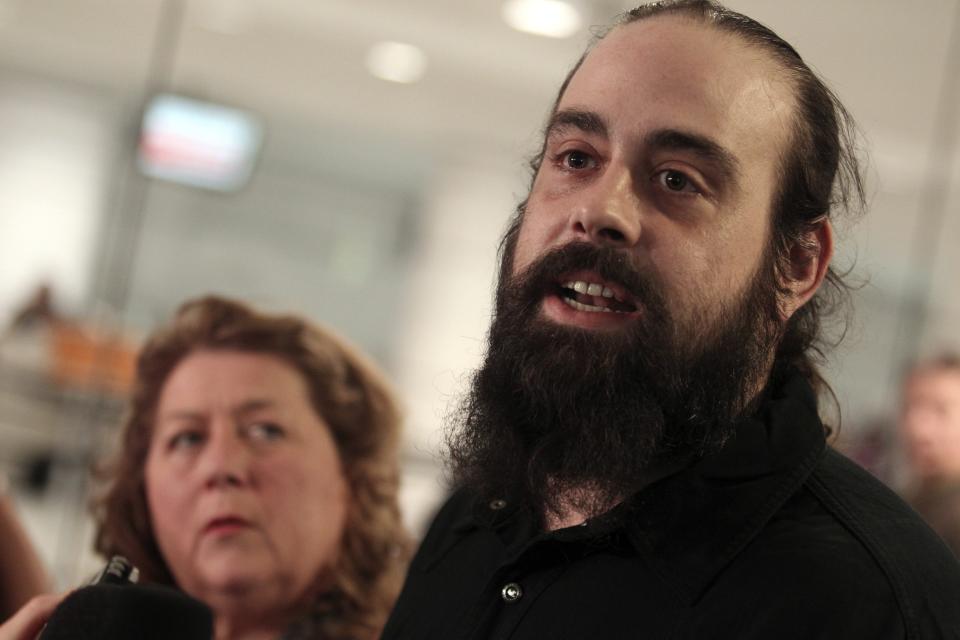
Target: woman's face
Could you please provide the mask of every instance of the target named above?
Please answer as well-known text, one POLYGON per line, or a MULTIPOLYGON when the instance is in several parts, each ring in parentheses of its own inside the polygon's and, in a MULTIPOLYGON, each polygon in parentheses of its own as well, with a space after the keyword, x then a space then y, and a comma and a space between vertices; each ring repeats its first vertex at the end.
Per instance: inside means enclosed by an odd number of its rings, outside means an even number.
POLYGON ((335 444, 324 419, 313 410, 303 376, 280 357, 239 351, 198 351, 186 357, 172 372, 161 391, 145 472, 147 498, 154 533, 165 560, 180 587, 218 611, 239 604, 276 613, 299 609, 311 597, 337 555, 345 523, 348 493, 335 444))

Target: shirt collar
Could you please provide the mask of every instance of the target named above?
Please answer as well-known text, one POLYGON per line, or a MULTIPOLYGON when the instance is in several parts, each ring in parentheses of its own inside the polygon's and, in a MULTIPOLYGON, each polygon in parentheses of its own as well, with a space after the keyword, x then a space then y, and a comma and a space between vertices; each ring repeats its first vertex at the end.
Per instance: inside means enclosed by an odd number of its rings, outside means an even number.
POLYGON ((742 422, 729 442, 716 454, 706 457, 684 470, 642 490, 631 502, 627 528, 634 545, 683 601, 692 604, 727 564, 739 553, 807 479, 825 449, 825 433, 818 415, 815 394, 803 377, 795 375, 772 393, 757 416, 742 422))

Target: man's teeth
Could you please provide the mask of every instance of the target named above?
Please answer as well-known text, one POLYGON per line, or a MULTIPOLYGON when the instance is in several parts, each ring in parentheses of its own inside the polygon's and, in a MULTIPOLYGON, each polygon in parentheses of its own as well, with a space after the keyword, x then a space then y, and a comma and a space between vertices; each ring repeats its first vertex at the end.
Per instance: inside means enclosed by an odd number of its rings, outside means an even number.
POLYGON ((607 287, 597 283, 589 283, 582 281, 571 281, 564 284, 562 287, 576 291, 578 293, 596 296, 601 296, 607 298, 614 298, 614 292, 607 287))
POLYGON ((568 305, 580 311, 593 312, 615 313, 612 309, 605 307, 601 307, 592 305, 584 304, 570 298, 565 297, 561 297, 561 300, 568 305))
MULTIPOLYGON (((590 296, 596 301, 597 296, 607 299, 620 301, 615 296, 614 292, 610 288, 598 283, 589 283, 585 281, 568 281, 562 285, 563 288, 584 295, 590 296)), ((569 306, 580 311, 590 312, 613 313, 624 313, 624 311, 607 306, 608 303, 604 303, 603 306, 590 304, 585 301, 578 300, 572 296, 560 296, 561 300, 569 306)))

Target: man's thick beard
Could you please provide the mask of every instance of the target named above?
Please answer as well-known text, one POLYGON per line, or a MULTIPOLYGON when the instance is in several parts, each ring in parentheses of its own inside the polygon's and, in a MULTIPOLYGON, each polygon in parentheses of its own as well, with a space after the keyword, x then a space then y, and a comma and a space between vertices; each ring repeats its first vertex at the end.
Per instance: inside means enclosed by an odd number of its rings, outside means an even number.
POLYGON ((771 258, 764 259, 752 281, 730 308, 711 309, 704 305, 702 322, 697 327, 681 326, 673 317, 658 280, 633 264, 627 252, 577 242, 550 252, 515 277, 507 276, 513 252, 506 250, 486 356, 446 435, 455 485, 470 487, 486 500, 510 495, 538 515, 559 514, 571 507, 587 515, 596 515, 635 492, 649 481, 654 469, 682 463, 714 452, 734 433, 737 421, 751 408, 769 370, 781 328, 771 258), (541 306, 546 295, 559 292, 557 276, 585 268, 624 286, 640 303, 640 314, 634 326, 621 331, 590 331, 557 324, 542 317, 541 306))

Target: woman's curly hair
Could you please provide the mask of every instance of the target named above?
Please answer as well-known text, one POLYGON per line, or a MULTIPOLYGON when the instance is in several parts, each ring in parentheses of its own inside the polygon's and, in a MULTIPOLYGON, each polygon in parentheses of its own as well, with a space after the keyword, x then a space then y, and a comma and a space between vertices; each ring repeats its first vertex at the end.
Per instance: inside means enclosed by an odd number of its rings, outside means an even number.
POLYGON ((311 612, 293 626, 285 637, 348 639, 376 638, 400 588, 411 545, 402 525, 397 499, 400 414, 389 387, 374 367, 338 337, 295 316, 268 315, 226 298, 210 296, 183 303, 170 323, 155 332, 139 354, 131 402, 123 424, 119 449, 114 457, 98 470, 104 489, 92 506, 96 523, 96 550, 105 555, 124 555, 139 568, 143 580, 161 584, 176 585, 153 534, 145 493, 144 466, 151 440, 154 416, 160 393, 170 374, 185 357, 198 350, 234 350, 278 356, 298 370, 307 383, 313 407, 329 426, 340 457, 350 495, 341 551, 335 562, 333 586, 319 595, 311 612))

